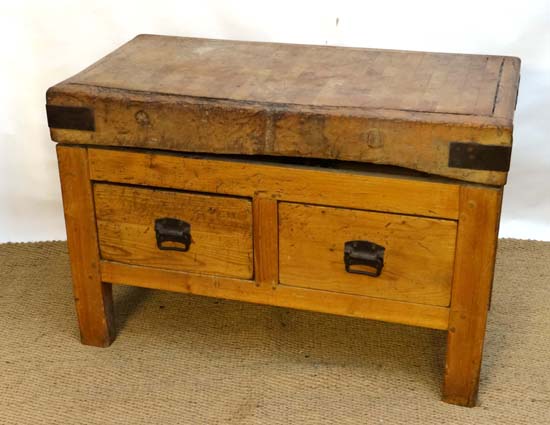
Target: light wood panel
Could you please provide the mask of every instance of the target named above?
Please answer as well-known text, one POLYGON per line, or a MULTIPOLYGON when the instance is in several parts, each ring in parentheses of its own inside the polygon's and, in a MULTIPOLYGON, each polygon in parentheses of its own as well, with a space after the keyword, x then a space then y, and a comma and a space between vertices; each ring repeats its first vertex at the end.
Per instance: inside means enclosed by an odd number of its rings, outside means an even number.
POLYGON ((476 403, 487 315, 494 269, 497 238, 498 222, 502 191, 495 189, 464 186, 461 191, 461 206, 458 230, 456 254, 450 311, 444 386, 443 387, 443 400, 450 403, 473 407, 476 403))
POLYGON ((186 156, 104 149, 90 149, 90 162, 91 176, 94 180, 143 185, 252 197, 258 192, 273 199, 365 209, 435 217, 458 218, 458 197, 459 185, 451 183, 440 183, 398 176, 392 177, 354 172, 315 169, 304 167, 260 164, 251 162, 205 158, 194 158, 186 156))
POLYGON ((260 195, 254 198, 253 203, 254 243, 254 254, 255 280, 258 285, 263 285, 274 286, 278 284, 278 265, 279 261, 278 242, 278 214, 277 201, 260 195))
POLYGON ((94 184, 94 192, 101 257, 105 259, 148 266, 191 271, 237 277, 248 279, 252 277, 253 266, 252 231, 252 209, 250 200, 230 197, 213 196, 147 189, 117 185, 94 184), (154 220, 167 217, 178 219, 190 224, 192 241, 189 251, 185 252, 165 250, 160 250, 157 246, 154 220))
POLYGON ((256 287, 249 281, 142 267, 102 261, 101 270, 103 279, 114 284, 122 284, 209 296, 256 303, 364 318, 438 329, 447 329, 448 319, 448 308, 359 296, 318 291, 309 289, 280 286, 274 288, 267 286, 256 287))
POLYGON ((456 222, 452 221, 325 207, 319 207, 290 203, 279 203, 279 216, 280 282, 287 285, 298 286, 337 292, 364 295, 425 304, 449 306, 456 234, 456 222), (353 240, 366 240, 385 247, 384 266, 381 275, 377 277, 366 276, 346 272, 344 264, 344 243, 353 240))
POLYGON ((87 150, 83 147, 74 147, 58 146, 57 151, 67 235, 67 241, 70 259, 74 297, 79 325, 82 344, 104 347, 109 346, 115 337, 115 330, 113 314, 113 305, 111 285, 106 283, 102 283, 99 268, 99 255, 91 184, 89 177, 87 150))

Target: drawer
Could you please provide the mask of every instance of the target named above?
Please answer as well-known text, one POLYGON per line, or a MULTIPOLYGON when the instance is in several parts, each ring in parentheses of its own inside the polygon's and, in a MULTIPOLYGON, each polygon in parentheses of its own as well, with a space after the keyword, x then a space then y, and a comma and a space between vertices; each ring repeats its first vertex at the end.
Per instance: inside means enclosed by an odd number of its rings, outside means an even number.
POLYGON ((249 279, 253 276, 252 213, 251 203, 248 199, 232 197, 140 188, 129 186, 95 183, 94 188, 94 195, 100 252, 102 259, 130 264, 168 269, 249 279))
MULTIPOLYGON (((441 306, 449 306, 457 226, 455 221, 347 209, 280 202, 279 207, 279 256, 281 284, 404 301, 441 306), (347 272, 344 260, 344 247, 347 241, 370 241, 385 248, 383 252, 383 266, 378 277, 355 273, 361 271, 373 272, 375 268, 352 264, 347 272)), ((351 258, 359 258, 364 251, 357 244, 351 258)))

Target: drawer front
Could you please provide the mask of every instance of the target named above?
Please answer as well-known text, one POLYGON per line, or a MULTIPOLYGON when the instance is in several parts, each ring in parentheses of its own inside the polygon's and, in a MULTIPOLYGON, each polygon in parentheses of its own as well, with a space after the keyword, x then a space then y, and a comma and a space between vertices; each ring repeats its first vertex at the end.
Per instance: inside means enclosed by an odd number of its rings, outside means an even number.
MULTIPOLYGON (((455 221, 327 207, 315 206, 281 202, 279 206, 279 256, 281 284, 418 303, 442 306, 449 306, 457 227, 455 221), (352 264, 347 272, 344 260, 344 247, 346 242, 355 240, 372 242, 385 248, 383 252, 383 264, 379 277, 353 273, 359 271, 375 272, 375 268, 352 264)), ((351 258, 360 258, 362 250, 353 251, 351 258)), ((375 257, 367 252, 363 258, 372 261, 375 257)))
POLYGON ((253 275, 252 224, 252 209, 250 200, 233 197, 204 195, 162 190, 156 190, 117 185, 102 184, 96 183, 94 187, 94 194, 100 251, 102 259, 138 265, 192 272, 250 279, 253 275))

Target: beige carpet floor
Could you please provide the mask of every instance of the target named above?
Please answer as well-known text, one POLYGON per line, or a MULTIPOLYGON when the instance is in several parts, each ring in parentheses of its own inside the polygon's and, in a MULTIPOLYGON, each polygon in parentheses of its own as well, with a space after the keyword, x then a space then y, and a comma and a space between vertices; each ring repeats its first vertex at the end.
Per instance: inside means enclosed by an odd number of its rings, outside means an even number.
POLYGON ((102 349, 80 345, 73 306, 66 243, 0 244, 0 424, 439 424, 550 424, 550 243, 513 240, 501 240, 480 385, 479 407, 468 409, 445 404, 439 401, 445 342, 445 332, 321 314, 128 287, 115 287, 118 338, 110 348, 102 349))

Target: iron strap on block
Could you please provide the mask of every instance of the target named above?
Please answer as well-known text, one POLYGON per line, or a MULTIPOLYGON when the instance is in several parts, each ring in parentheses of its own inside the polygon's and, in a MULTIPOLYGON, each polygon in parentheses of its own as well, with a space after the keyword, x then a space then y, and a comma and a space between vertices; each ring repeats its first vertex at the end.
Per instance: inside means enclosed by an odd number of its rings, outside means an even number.
POLYGON ((511 154, 512 146, 490 145, 486 145, 468 142, 451 142, 449 148, 449 157, 448 166, 452 168, 459 168, 476 170, 495 171, 508 171, 510 166, 511 154))
POLYGON ((46 105, 48 124, 50 128, 79 130, 88 131, 95 131, 95 123, 93 110, 85 107, 75 107, 52 105, 46 105))

